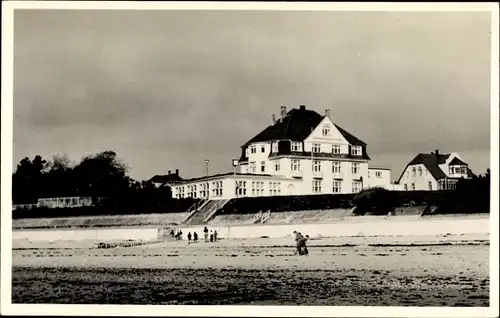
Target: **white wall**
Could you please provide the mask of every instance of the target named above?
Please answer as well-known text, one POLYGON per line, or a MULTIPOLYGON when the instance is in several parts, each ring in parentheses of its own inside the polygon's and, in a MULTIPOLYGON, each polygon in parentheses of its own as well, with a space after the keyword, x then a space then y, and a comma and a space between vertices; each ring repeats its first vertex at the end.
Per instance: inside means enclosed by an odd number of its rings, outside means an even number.
MULTIPOLYGON (((489 233, 489 218, 485 216, 475 218, 467 217, 442 217, 430 218, 415 216, 402 216, 389 218, 383 217, 358 217, 351 221, 342 222, 327 224, 304 224, 282 225, 242 226, 224 227, 210 226, 209 229, 217 231, 221 237, 230 238, 259 238, 263 236, 268 236, 272 238, 284 237, 292 234, 295 230, 312 237, 319 236, 329 237, 348 236, 355 236, 359 235, 366 236, 385 235, 389 236, 406 235, 419 235, 464 234, 489 233)), ((203 226, 182 229, 183 233, 194 232, 202 233, 203 226)))
POLYGON ((386 169, 370 168, 367 170, 369 171, 367 181, 367 188, 378 187, 389 188, 387 189, 393 188, 391 184, 391 170, 386 169), (377 173, 379 173, 382 175, 379 177, 377 177, 377 173))
POLYGON ((99 241, 122 240, 153 240, 157 238, 158 230, 155 226, 154 228, 126 228, 104 229, 83 229, 51 230, 12 230, 12 240, 24 239, 28 239, 31 241, 56 241, 60 240, 73 241, 94 240, 99 241))
MULTIPOLYGON (((319 236, 328 237, 351 236, 368 236, 383 235, 387 236, 406 235, 422 235, 467 234, 490 233, 489 216, 445 216, 441 217, 395 216, 390 218, 382 217, 353 217, 336 223, 324 224, 265 225, 222 227, 210 226, 209 230, 217 230, 221 238, 258 238, 265 236, 272 238, 278 238, 291 235, 295 230, 313 237, 319 236)), ((106 229, 90 230, 86 229, 70 230, 13 230, 12 235, 12 240, 27 239, 33 241, 44 241, 73 240, 77 241, 88 240, 102 241, 131 239, 136 240, 155 240, 158 235, 158 228, 145 228, 121 229, 106 229)), ((184 235, 195 231, 201 234, 204 226, 181 228, 184 235)))
POLYGON ((419 164, 413 165, 407 167, 403 174, 399 183, 403 191, 406 183, 408 191, 412 191, 412 183, 416 184, 415 185, 415 190, 430 190, 428 183, 431 182, 432 186, 432 190, 438 190, 438 184, 432 175, 423 164, 419 164), (419 168, 422 169, 422 175, 419 174, 419 168), (415 175, 413 175, 413 168, 415 168, 415 175))

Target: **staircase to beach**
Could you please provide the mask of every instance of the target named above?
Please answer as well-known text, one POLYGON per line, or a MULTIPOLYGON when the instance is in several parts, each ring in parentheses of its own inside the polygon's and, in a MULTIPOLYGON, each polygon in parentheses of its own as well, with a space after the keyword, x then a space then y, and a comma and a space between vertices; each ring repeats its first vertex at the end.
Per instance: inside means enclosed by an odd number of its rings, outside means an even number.
POLYGON ((228 200, 211 200, 206 202, 197 210, 192 213, 184 222, 185 224, 192 225, 200 225, 204 224, 210 220, 214 215, 224 204, 228 202, 228 200))

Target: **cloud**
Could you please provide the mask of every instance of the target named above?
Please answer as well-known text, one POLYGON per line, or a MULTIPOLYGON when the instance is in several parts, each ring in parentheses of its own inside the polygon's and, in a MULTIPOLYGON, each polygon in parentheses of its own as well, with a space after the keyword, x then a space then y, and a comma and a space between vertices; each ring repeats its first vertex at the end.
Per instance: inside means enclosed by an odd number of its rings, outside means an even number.
POLYGON ((406 165, 397 157, 443 148, 452 151, 489 151, 490 21, 487 13, 327 12, 239 11, 85 11, 24 10, 15 12, 14 143, 14 160, 36 153, 50 154, 63 151, 77 157, 106 148, 113 148, 132 166, 135 176, 142 178, 177 167, 191 176, 202 173, 198 163, 210 157, 215 172, 230 169, 230 159, 239 155, 241 145, 269 124, 272 113, 278 113, 280 104, 295 107, 302 103, 319 112, 331 107, 334 121, 367 143, 373 158, 386 158, 379 163, 397 167, 406 165))

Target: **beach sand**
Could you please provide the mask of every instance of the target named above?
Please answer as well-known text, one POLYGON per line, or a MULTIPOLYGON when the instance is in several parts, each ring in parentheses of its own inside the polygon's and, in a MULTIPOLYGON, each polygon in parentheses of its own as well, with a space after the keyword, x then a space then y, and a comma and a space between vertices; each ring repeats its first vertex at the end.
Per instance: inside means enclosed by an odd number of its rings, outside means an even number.
POLYGON ((472 235, 374 237, 340 237, 311 240, 308 245, 310 256, 296 256, 292 238, 272 239, 224 240, 214 243, 167 242, 126 248, 96 249, 92 241, 66 242, 45 242, 13 241, 12 302, 17 303, 111 304, 218 304, 261 305, 396 306, 489 306, 489 234, 472 235))

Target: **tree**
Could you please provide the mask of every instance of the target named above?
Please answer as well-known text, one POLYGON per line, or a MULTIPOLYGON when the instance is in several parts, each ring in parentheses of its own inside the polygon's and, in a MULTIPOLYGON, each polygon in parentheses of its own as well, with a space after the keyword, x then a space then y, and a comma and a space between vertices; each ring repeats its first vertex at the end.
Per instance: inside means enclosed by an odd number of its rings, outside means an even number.
POLYGON ((102 197, 118 197, 126 195, 129 188, 130 178, 126 176, 128 167, 120 161, 114 151, 105 151, 92 156, 86 156, 73 170, 72 177, 76 184, 76 189, 79 194, 83 196, 102 197))

